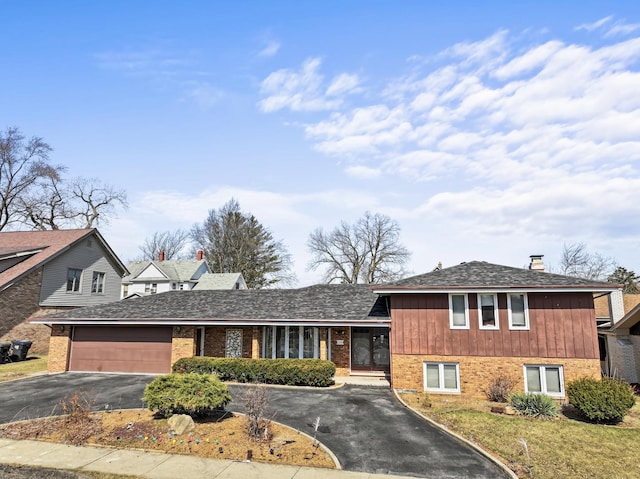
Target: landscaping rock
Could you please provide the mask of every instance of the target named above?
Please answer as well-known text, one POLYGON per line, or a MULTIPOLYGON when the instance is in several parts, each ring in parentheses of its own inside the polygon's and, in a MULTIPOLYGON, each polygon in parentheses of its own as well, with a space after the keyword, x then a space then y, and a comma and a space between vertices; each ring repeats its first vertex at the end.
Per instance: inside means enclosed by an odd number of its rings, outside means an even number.
POLYGON ((179 414, 171 416, 168 420, 168 424, 176 433, 181 435, 185 433, 195 431, 195 424, 192 418, 189 415, 179 414))
POLYGON ((512 407, 510 406, 506 406, 504 409, 504 414, 509 415, 514 415, 516 414, 516 410, 512 407))

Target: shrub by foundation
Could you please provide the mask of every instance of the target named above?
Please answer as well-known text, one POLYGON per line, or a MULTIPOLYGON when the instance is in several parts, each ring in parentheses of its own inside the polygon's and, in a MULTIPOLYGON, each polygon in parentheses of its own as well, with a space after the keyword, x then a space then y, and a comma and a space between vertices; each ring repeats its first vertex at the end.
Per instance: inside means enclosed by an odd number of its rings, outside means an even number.
POLYGON ((506 403, 511 392, 515 384, 513 380, 506 376, 496 376, 491 382, 487 388, 483 391, 486 395, 489 401, 496 402, 506 403))
POLYGON ((559 406, 552 398, 544 394, 522 393, 515 393, 510 395, 509 400, 511 406, 521 414, 528 416, 535 417, 549 418, 557 416, 559 413, 559 406))
POLYGON ((173 373, 184 373, 193 372, 203 374, 213 374, 223 381, 235 381, 245 383, 260 383, 305 386, 316 386, 325 387, 334 384, 335 364, 331 361, 316 359, 290 359, 286 358, 272 359, 227 358, 194 357, 179 359, 173 366, 173 373))
POLYGON ((570 382, 567 387, 567 394, 570 402, 588 421, 596 423, 616 424, 622 421, 624 417, 635 403, 634 391, 632 387, 624 381, 604 376, 600 381, 590 378, 583 378, 570 382))
POLYGON ((224 408, 232 399, 227 386, 214 376, 195 373, 174 374, 159 376, 146 386, 143 396, 143 400, 151 411, 155 411, 161 415, 166 417, 176 414, 187 414, 193 417, 200 417, 212 414, 224 408))

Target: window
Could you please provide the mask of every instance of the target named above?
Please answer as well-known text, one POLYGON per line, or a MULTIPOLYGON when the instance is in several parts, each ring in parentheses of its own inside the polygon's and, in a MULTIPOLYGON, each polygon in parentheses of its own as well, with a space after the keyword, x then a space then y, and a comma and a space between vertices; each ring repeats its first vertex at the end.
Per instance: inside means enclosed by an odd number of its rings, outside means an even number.
POLYGON ((562 366, 552 365, 524 365, 525 375, 525 391, 528 393, 537 393, 546 394, 550 396, 557 396, 564 397, 563 374, 563 370, 562 366))
POLYGON ((478 294, 478 305, 480 325, 479 325, 480 329, 499 329, 497 303, 497 296, 494 294, 478 294))
POLYGON ((82 273, 82 269, 77 269, 69 268, 68 270, 66 292, 80 292, 81 279, 82 273))
POLYGON ((145 283, 145 293, 152 294, 156 294, 157 292, 157 283, 145 283))
POLYGON ((292 326, 267 326, 264 328, 263 357, 268 358, 319 358, 319 339, 318 328, 314 327, 292 326))
POLYGON ((105 273, 101 272, 93 272, 91 292, 93 294, 104 294, 105 277, 105 273))
POLYGON ((440 363, 424 362, 424 379, 425 391, 439 392, 460 393, 459 380, 459 363, 440 363))
POLYGON ((449 294, 449 301, 450 327, 452 329, 469 329, 468 299, 467 294, 449 294))
POLYGON ((528 306, 528 302, 527 295, 523 293, 512 293, 507 295, 508 303, 509 327, 511 329, 520 329, 527 330, 529 329, 528 306))

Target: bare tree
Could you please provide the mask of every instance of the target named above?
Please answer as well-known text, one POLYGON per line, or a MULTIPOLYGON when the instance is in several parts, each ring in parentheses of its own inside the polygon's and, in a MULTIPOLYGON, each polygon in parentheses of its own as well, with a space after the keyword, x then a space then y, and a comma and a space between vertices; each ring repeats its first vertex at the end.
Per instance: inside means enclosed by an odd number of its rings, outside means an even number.
POLYGON ((282 242, 274 240, 272 235, 253 215, 242 212, 237 201, 232 199, 218 210, 210 210, 203 224, 194 225, 191 231, 191 236, 196 248, 203 249, 204 256, 213 272, 222 273, 241 272, 248 287, 257 289, 282 284, 288 284, 294 281, 295 277, 291 271, 291 258, 282 242))
POLYGON ((18 222, 23 219, 23 204, 21 200, 27 200, 40 180, 51 179, 58 179, 63 168, 52 165, 49 161, 49 154, 52 149, 42 138, 34 137, 27 140, 17 127, 11 127, 0 133, 0 231, 12 223, 18 222))
POLYGON ((344 222, 326 235, 320 227, 310 234, 307 245, 312 255, 312 260, 309 265, 309 269, 326 268, 323 279, 329 283, 334 282, 376 284, 396 279, 405 274, 404 267, 412 254, 399 242, 400 229, 398 223, 385 215, 366 212, 354 225, 344 222))
POLYGON ((19 206, 18 210, 24 224, 39 230, 56 230, 67 225, 74 218, 74 212, 69 208, 68 199, 68 192, 60 176, 53 176, 42 178, 31 192, 17 199, 19 206))
POLYGON ((108 222, 109 218, 115 216, 118 205, 126 209, 128 206, 126 191, 122 190, 118 190, 111 185, 105 184, 95 178, 77 178, 71 181, 70 194, 70 201, 72 202, 75 213, 76 222, 79 227, 91 228, 108 222))
POLYGON ((601 280, 607 277, 612 273, 616 266, 616 261, 611 257, 607 257, 597 253, 589 253, 584 243, 574 243, 570 244, 564 244, 560 262, 561 272, 566 275, 593 280, 601 280))
POLYGON ((183 251, 189 242, 190 234, 186 231, 179 229, 174 231, 156 232, 150 237, 146 238, 144 243, 139 248, 142 253, 138 260, 157 260, 161 251, 163 252, 165 260, 181 259, 183 251))

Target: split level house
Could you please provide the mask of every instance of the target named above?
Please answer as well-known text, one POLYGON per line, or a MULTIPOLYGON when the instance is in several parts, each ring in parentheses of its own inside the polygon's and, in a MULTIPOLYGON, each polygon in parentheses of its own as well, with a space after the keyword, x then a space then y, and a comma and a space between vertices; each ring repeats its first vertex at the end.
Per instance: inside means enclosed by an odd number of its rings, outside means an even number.
POLYGON ((138 297, 176 290, 207 289, 246 289, 246 284, 241 273, 212 273, 207 263, 203 258, 203 252, 199 249, 195 260, 166 260, 163 252, 159 253, 158 260, 135 261, 128 264, 129 274, 122 279, 122 298, 138 297))
POLYGON ((50 371, 114 371, 168 373, 176 360, 194 355, 257 358, 319 358, 334 361, 338 375, 387 375, 395 389, 482 396, 489 383, 500 374, 513 378, 519 390, 544 393, 563 400, 567 381, 583 376, 600 377, 600 365, 593 294, 607 294, 619 290, 617 285, 540 272, 541 261, 538 256, 528 270, 474 261, 381 285, 318 285, 295 289, 173 291, 110 304, 74 310, 34 320, 51 326, 50 371))
MULTIPOLYGON (((95 305, 116 301, 120 298, 120 286, 122 277, 128 270, 96 229, 78 229, 74 230, 0 232, 0 337, 4 340, 20 339, 35 340, 34 336, 24 337, 24 333, 40 337, 37 331, 22 326, 25 320, 33 316, 40 316, 85 306, 95 305)), ((49 334, 47 330, 43 340, 34 345, 34 350, 46 351, 49 343, 49 334)))

